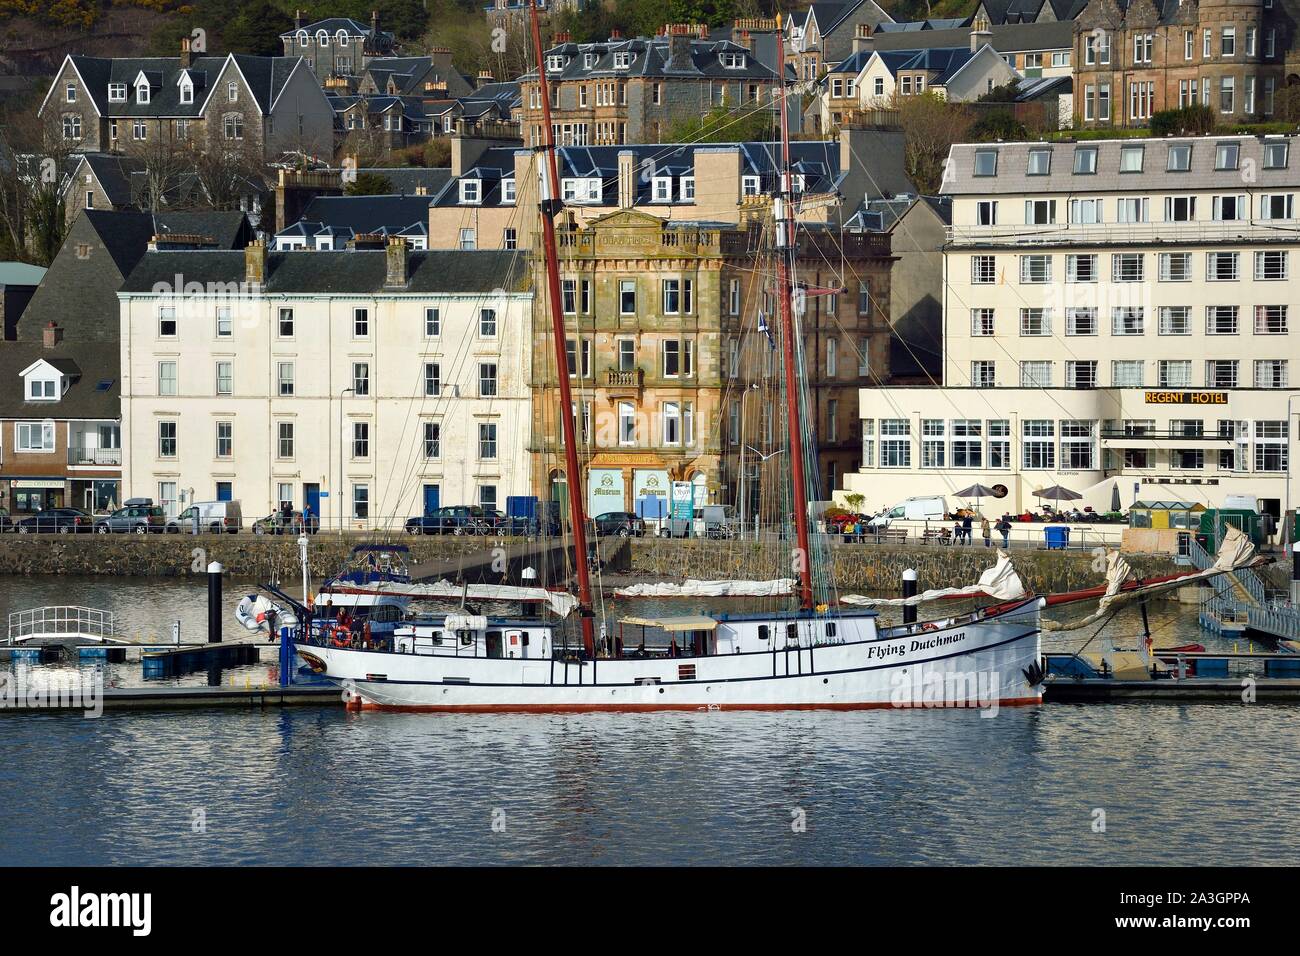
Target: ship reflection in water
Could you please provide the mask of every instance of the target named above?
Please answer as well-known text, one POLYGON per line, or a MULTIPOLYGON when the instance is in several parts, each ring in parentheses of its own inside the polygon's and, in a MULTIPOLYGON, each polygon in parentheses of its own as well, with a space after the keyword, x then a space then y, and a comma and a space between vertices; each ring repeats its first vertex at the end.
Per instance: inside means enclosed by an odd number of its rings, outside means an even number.
MULTIPOLYGON (((1124 704, 1003 708, 990 720, 978 710, 548 715, 418 715, 320 710, 109 713, 97 720, 51 714, 0 718, 0 844, 5 864, 625 864, 1102 864, 1296 864, 1300 851, 1274 837, 1288 821, 1295 776, 1284 756, 1300 748, 1300 708, 1290 705, 1124 704), (1097 809, 1105 810, 1105 832, 1096 832, 1097 809)), ((179 597, 193 602, 194 628, 202 628, 202 586, 86 581, 75 587, 76 601, 158 620, 157 633, 168 630, 179 597)), ((0 606, 10 610, 72 597, 67 583, 0 579, 0 606)), ((1168 606, 1152 616, 1158 645, 1200 639, 1193 609, 1168 606)), ((1118 641, 1135 637, 1138 625, 1121 617, 1111 627, 1118 641)))

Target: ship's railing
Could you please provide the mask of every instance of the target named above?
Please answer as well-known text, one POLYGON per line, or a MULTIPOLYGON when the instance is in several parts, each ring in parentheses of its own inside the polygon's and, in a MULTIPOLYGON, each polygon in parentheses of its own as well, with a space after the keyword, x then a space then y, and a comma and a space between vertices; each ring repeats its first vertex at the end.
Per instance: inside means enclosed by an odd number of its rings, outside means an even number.
POLYGON ((84 638, 98 641, 115 639, 115 625, 113 613, 98 609, 76 606, 48 606, 9 613, 8 622, 8 640, 9 644, 36 638, 84 638))

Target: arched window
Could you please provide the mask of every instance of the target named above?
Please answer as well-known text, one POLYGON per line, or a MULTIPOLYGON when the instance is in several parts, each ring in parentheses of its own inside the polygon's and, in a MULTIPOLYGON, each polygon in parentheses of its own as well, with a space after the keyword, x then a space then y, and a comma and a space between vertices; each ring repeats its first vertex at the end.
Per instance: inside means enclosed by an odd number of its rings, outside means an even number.
POLYGON ((330 39, 328 32, 324 30, 319 30, 317 36, 317 44, 321 47, 328 47, 330 39))

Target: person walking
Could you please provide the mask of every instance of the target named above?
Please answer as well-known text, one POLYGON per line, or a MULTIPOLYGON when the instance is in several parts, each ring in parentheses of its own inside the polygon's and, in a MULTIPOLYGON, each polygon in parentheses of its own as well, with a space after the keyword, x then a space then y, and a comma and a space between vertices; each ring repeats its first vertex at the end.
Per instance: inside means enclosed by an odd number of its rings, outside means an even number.
POLYGON ((990 549, 991 543, 992 529, 987 517, 982 517, 981 524, 981 531, 985 547, 990 549))
POLYGON ((996 527, 1002 537, 1002 547, 1009 550, 1009 537, 1012 527, 1009 515, 1004 513, 996 527))
POLYGON ((965 545, 973 544, 973 517, 968 511, 962 519, 962 525, 964 540, 965 545))

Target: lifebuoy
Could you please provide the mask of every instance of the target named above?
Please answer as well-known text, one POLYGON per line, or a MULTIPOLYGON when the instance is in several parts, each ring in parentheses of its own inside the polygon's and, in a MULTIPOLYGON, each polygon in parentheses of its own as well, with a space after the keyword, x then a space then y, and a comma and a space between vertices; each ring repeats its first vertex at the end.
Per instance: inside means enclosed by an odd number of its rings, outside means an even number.
POLYGON ((337 648, 345 648, 351 646, 351 635, 349 630, 339 625, 334 625, 331 629, 331 644, 337 648))
POLYGON ((930 622, 926 622, 921 625, 923 631, 930 631, 939 629, 937 624, 930 622))

